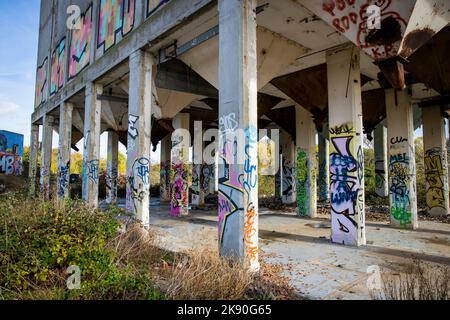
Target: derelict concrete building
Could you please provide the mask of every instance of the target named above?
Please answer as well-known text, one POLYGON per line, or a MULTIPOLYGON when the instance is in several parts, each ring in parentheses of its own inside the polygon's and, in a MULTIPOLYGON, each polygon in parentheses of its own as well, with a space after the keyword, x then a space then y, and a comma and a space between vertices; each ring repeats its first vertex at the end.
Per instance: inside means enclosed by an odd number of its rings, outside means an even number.
POLYGON ((202 121, 202 131, 216 127, 220 134, 217 165, 197 164, 193 167, 192 201, 201 206, 206 194, 214 191, 214 181, 218 181, 219 244, 222 254, 240 256, 253 268, 258 268, 258 174, 257 129, 280 128, 281 171, 280 195, 285 203, 296 203, 299 215, 316 216, 317 196, 331 202, 332 241, 352 245, 365 244, 363 135, 375 136, 377 193, 389 197, 392 225, 410 228, 418 228, 415 177, 414 130, 423 123, 427 182, 427 207, 432 214, 444 215, 449 213, 448 170, 444 120, 449 102, 450 82, 450 64, 445 51, 450 47, 450 2, 443 0, 218 0, 50 0, 41 2, 39 46, 37 64, 35 110, 31 119, 30 193, 35 194, 39 131, 42 126, 42 162, 39 186, 44 196, 49 197, 50 169, 53 129, 59 133, 58 179, 57 194, 60 198, 68 196, 71 148, 84 137, 83 199, 93 206, 98 206, 98 183, 100 135, 108 131, 108 202, 115 202, 117 195, 117 158, 119 141, 127 146, 127 208, 144 226, 149 224, 150 151, 161 141, 161 198, 171 202, 171 215, 188 215, 187 161, 191 142, 178 136, 176 129, 187 129, 194 135, 195 121, 202 121), (245 131, 245 165, 235 164, 226 133, 239 128, 245 131), (319 141, 319 162, 316 161, 316 134, 319 141))

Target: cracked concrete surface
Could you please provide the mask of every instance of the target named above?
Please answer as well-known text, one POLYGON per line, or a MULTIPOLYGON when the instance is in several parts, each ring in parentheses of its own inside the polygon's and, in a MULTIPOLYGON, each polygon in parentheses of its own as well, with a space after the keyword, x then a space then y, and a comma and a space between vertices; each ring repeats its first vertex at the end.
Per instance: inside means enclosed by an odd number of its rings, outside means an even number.
MULTIPOLYGON (((285 266, 285 273, 290 276, 292 284, 300 293, 312 299, 371 299, 366 284, 368 276, 367 269, 371 264, 395 270, 399 265, 409 262, 412 257, 417 256, 428 262, 450 265, 450 225, 436 222, 421 221, 419 230, 404 230, 392 228, 387 223, 366 222, 367 245, 359 248, 330 243, 330 223, 325 219, 313 219, 301 218, 292 213, 284 213, 260 208, 260 249, 263 257, 267 262, 280 263, 285 266)), ((189 216, 181 218, 169 217, 169 204, 160 204, 158 199, 152 199, 150 224, 159 234, 162 247, 176 251, 181 251, 205 247, 216 250, 218 246, 217 215, 215 211, 191 210, 189 216)))

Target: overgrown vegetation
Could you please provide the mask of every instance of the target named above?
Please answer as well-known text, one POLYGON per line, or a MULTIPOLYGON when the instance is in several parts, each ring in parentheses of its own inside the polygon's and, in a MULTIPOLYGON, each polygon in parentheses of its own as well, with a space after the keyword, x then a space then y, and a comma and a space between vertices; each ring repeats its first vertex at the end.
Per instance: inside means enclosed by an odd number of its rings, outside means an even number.
POLYGON ((24 194, 19 192, 0 195, 0 219, 3 223, 0 230, 0 299, 183 299, 257 299, 273 297, 282 298, 297 298, 288 281, 277 273, 269 273, 271 266, 264 266, 260 274, 254 276, 238 265, 219 257, 217 252, 205 251, 195 251, 177 254, 161 249, 158 245, 158 238, 154 231, 145 231, 137 224, 128 224, 127 232, 123 232, 124 226, 121 221, 126 217, 120 209, 111 209, 104 212, 87 208, 82 202, 73 200, 46 202, 36 199, 27 201, 24 194), (79 266, 82 286, 77 290, 68 290, 67 282, 71 275, 66 273, 70 266, 79 266))
POLYGON ((397 300, 448 300, 450 297, 450 267, 446 265, 435 265, 415 259, 410 263, 406 265, 396 273, 385 269, 381 277, 381 291, 371 291, 372 298, 376 299, 397 300))

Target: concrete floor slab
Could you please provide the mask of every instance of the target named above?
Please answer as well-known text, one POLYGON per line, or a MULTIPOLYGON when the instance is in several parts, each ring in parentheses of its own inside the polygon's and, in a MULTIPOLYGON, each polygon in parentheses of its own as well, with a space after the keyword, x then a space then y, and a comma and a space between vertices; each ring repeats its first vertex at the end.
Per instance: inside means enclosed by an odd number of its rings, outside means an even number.
MULTIPOLYGON (((292 213, 284 213, 262 209, 260 211, 260 247, 263 259, 270 263, 279 263, 285 266, 285 274, 290 277, 292 285, 301 293, 312 299, 371 299, 366 284, 368 276, 367 267, 374 265, 395 269, 400 265, 409 262, 412 257, 417 256, 428 262, 450 265, 450 224, 421 220, 419 230, 401 230, 390 227, 388 223, 376 222, 366 222, 368 245, 358 248, 330 243, 330 225, 327 219, 313 219, 301 218, 292 213)), ((199 248, 209 248, 217 251, 218 244, 217 215, 214 211, 191 210, 188 217, 176 218, 169 216, 169 204, 160 204, 157 199, 152 199, 150 224, 156 230, 160 237, 161 246, 170 250, 181 251, 199 248)))

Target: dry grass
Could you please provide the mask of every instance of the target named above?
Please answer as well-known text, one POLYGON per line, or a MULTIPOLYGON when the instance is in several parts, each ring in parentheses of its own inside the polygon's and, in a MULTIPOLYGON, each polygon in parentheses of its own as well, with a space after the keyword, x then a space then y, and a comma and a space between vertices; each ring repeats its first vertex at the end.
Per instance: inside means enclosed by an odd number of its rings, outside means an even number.
POLYGON ((227 300, 250 299, 299 299, 289 282, 288 278, 281 275, 283 271, 283 266, 262 262, 260 272, 255 274, 251 273, 240 264, 220 257, 216 250, 197 249, 182 253, 172 253, 159 248, 158 235, 151 231, 143 231, 139 225, 128 226, 127 232, 119 235, 113 245, 119 256, 118 262, 124 265, 138 266, 134 272, 144 272, 146 277, 150 279, 168 299, 181 300, 227 300))
POLYGON ((401 271, 396 273, 390 272, 383 272, 381 277, 382 281, 382 288, 381 292, 371 292, 372 297, 375 299, 398 300, 448 300, 450 296, 450 267, 442 265, 435 265, 415 259, 404 267, 401 271))

